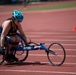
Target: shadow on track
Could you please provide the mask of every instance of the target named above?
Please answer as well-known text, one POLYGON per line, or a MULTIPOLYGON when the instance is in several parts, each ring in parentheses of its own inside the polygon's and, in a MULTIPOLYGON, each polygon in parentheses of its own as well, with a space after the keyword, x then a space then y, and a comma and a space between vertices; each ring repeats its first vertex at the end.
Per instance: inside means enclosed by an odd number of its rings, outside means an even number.
POLYGON ((10 67, 15 66, 22 66, 27 65, 25 66, 32 65, 37 65, 35 66, 40 65, 49 65, 49 63, 43 63, 36 61, 34 62, 28 62, 16 63, 18 62, 11 63, 7 63, 3 65, 10 67))

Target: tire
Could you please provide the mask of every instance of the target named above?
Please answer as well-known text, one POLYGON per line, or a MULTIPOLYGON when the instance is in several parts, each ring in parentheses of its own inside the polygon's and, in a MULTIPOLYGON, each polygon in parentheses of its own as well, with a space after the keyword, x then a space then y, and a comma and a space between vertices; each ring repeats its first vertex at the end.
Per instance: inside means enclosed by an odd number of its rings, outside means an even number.
MULTIPOLYGON (((4 55, 0 54, 0 66, 4 61, 4 55)), ((0 35, 0 40, 1 38, 1 33, 0 35)), ((1 43, 1 39, 0 41, 1 43)))
POLYGON ((8 42, 5 47, 4 54, 5 55, 0 54, 0 66, 6 59, 7 54, 8 50, 8 42))
MULTIPOLYGON (((16 58, 17 57, 20 62, 22 62, 26 60, 28 56, 28 50, 26 50, 22 51, 24 50, 20 51, 22 50, 18 51, 20 50, 17 51, 16 49, 15 54, 16 58)), ((23 39, 21 39, 21 43, 20 41, 19 45, 26 46, 25 40, 23 39)))
POLYGON ((65 60, 66 56, 66 53, 64 47, 59 43, 52 43, 48 48, 47 55, 48 59, 53 66, 59 66, 63 64, 65 60), (51 52, 52 50, 52 54, 51 52))
MULTIPOLYGON (((21 51, 17 50, 19 51, 13 50, 14 54, 18 59, 21 63, 22 62, 26 60, 28 56, 28 51, 27 50, 21 51), (25 53, 25 54, 24 55, 24 53, 25 53)), ((5 49, 5 54, 3 55, 0 54, 0 64, 1 64, 6 60, 8 62, 6 57, 7 57, 9 46, 8 38, 6 38, 6 42, 7 40, 5 48, 6 50, 5 49)), ((21 45, 24 46, 22 45, 26 46, 26 43, 23 37, 19 34, 19 37, 21 37, 21 42, 18 44, 21 45)))

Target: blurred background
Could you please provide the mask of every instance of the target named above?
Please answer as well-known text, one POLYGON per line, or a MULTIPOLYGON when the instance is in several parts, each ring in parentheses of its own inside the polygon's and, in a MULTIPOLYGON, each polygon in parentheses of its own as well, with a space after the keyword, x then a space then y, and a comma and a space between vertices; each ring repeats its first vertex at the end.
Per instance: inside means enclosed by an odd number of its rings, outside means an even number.
MULTIPOLYGON (((71 0, 0 0, 0 5, 5 5, 5 4, 21 4, 21 3, 42 2, 44 1, 45 2, 51 1, 52 2, 52 1, 71 1, 71 0)), ((72 1, 73 1, 73 0, 72 1)))

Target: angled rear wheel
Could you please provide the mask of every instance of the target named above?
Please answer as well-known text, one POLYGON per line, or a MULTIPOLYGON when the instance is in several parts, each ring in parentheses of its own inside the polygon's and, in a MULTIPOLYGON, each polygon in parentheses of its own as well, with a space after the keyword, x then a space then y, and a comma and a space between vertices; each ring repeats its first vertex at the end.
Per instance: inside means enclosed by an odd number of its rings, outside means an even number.
MULTIPOLYGON (((24 50, 15 50, 15 55, 18 59, 21 63, 22 62, 26 60, 28 56, 28 51, 26 50, 22 51, 24 50)), ((23 46, 21 47, 26 46, 26 43, 24 39, 21 39, 21 42, 19 42, 18 46, 23 46)))
POLYGON ((8 50, 8 44, 6 44, 3 56, 1 53, 0 56, 0 66, 6 59, 6 58, 8 50))

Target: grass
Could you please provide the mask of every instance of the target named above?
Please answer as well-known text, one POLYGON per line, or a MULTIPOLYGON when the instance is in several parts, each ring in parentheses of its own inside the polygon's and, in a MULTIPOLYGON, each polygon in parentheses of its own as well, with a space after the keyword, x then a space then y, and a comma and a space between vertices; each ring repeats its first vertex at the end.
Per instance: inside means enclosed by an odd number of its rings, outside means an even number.
MULTIPOLYGON (((19 8, 21 9, 17 9, 21 11, 21 12, 25 11, 29 11, 42 10, 47 10, 60 9, 69 8, 76 7, 76 3, 69 3, 71 4, 66 4, 54 5, 50 6, 52 5, 46 6, 37 7, 31 8, 23 9, 19 8)), ((12 12, 13 10, 12 8, 11 10, 7 10, 4 12, 8 12, 8 11, 12 12)), ((1 12, 1 11, 0 10, 0 12, 1 12)))
POLYGON ((65 4, 52 6, 45 6, 33 8, 28 8, 27 11, 36 10, 49 10, 58 9, 69 8, 76 7, 76 3, 72 3, 70 4, 65 4))

